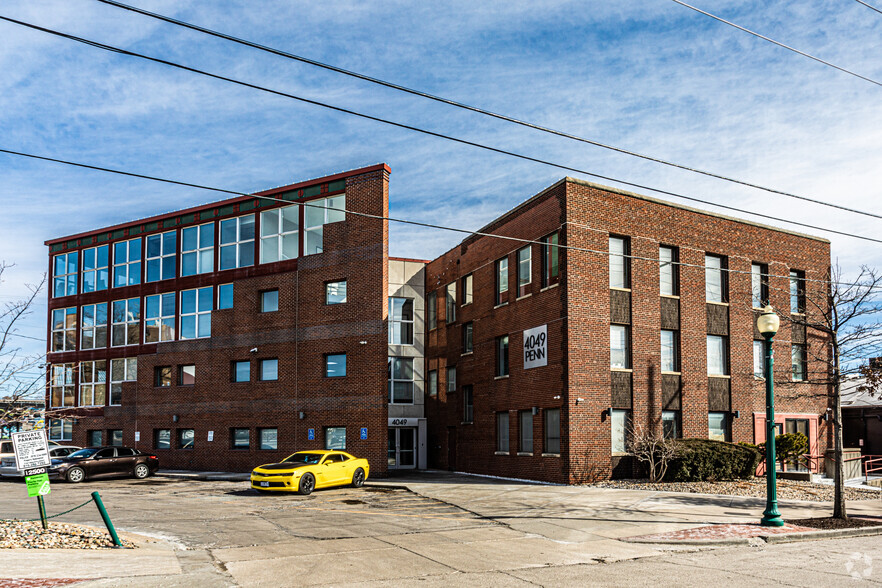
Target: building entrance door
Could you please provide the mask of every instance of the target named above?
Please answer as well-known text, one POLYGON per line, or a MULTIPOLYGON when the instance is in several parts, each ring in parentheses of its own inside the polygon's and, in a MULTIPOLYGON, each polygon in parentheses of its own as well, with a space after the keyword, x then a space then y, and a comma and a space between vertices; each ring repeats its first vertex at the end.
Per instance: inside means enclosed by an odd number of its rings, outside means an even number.
POLYGON ((388 467, 391 469, 411 469, 416 467, 416 428, 389 428, 388 433, 388 467))

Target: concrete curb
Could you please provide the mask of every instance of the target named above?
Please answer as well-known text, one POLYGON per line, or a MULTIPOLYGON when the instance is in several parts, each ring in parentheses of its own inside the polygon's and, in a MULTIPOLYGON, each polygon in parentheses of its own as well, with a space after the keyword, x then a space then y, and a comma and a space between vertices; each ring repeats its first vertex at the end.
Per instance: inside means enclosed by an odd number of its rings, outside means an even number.
POLYGON ((666 545, 711 546, 748 545, 758 540, 768 544, 777 544, 840 538, 871 536, 882 535, 882 525, 871 527, 825 530, 764 535, 753 537, 742 537, 723 539, 695 540, 673 540, 630 538, 621 538, 620 541, 631 543, 666 545))

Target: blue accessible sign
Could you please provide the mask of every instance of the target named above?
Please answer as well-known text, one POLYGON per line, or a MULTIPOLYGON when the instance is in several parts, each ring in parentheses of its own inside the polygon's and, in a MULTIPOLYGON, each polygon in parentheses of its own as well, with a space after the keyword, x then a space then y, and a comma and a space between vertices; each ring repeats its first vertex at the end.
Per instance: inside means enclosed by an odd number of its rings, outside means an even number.
POLYGON ((309 428, 308 431, 308 440, 314 440, 315 438, 315 429, 311 428, 309 428))
POLYGON ((363 440, 367 440, 368 436, 367 433, 368 429, 366 427, 362 427, 360 430, 360 439, 363 440))

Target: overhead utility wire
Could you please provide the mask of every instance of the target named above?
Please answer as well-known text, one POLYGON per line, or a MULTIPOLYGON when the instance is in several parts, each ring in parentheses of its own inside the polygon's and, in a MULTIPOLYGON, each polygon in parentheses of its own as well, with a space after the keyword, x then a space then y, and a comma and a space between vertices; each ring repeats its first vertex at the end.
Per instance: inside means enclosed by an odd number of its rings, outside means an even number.
POLYGON ((882 14, 882 10, 868 3, 864 2, 861 0, 854 0, 857 2, 881 14, 882 14))
MULTIPOLYGON (((253 198, 290 205, 296 205, 327 210, 334 210, 355 216, 428 228, 466 234, 472 236, 488 237, 521 243, 547 245, 545 241, 515 237, 423 222, 353 211, 346 209, 338 209, 306 202, 297 202, 270 196, 236 191, 199 184, 168 179, 109 168, 31 154, 0 148, 0 152, 9 154, 104 172, 139 178, 164 183, 186 186, 209 191, 253 198)), ((555 245, 560 249, 599 254, 609 257, 619 255, 612 252, 568 245, 555 245)), ((651 262, 659 266, 663 262, 659 259, 628 254, 621 257, 651 262)), ((850 285, 846 282, 834 282, 830 280, 804 277, 803 281, 843 285, 850 285)), ((678 261, 673 263, 678 266, 705 269, 710 269, 702 264, 692 264, 678 261)), ((726 269, 730 273, 752 274, 753 271, 726 269)), ((768 277, 785 278, 789 279, 790 275, 763 274, 768 277)))
POLYGON ((370 115, 242 81, 122 49, 6 17, 0 15, 0 20, 9 22, 115 53, 131 56, 250 88, 366 119, 431 136, 552 167, 669 196, 775 221, 821 231, 882 244, 882 240, 822 227, 717 203, 669 191, 594 173, 589 171, 467 140, 370 115))
POLYGON ((404 86, 277 49, 206 28, 112 0, 96 0, 99 2, 126 10, 262 51, 355 78, 385 87, 442 103, 557 136, 577 141, 668 166, 756 189, 854 213, 882 219, 882 215, 771 188, 665 160, 550 128, 526 121, 404 86))
POLYGON ((705 11, 686 3, 681 0, 672 0, 673 2, 700 13, 718 21, 738 29, 783 48, 840 71, 881 87, 882 82, 875 80, 829 62, 787 45, 753 31, 705 11))

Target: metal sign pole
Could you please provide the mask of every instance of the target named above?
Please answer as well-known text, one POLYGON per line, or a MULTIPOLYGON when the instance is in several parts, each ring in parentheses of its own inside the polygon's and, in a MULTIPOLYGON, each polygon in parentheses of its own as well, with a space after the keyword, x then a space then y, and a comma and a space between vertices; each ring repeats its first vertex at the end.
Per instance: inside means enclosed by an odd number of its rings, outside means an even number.
POLYGON ((42 527, 44 530, 48 529, 48 525, 45 506, 44 499, 42 495, 36 497, 37 498, 40 515, 42 527))

